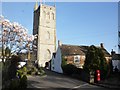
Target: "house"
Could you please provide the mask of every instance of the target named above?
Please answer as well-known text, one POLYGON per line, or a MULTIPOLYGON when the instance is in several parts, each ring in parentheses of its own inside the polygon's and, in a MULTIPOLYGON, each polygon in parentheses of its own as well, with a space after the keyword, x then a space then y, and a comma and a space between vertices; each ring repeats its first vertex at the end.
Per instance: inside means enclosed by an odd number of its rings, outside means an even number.
POLYGON ((98 48, 101 48, 104 54, 105 58, 108 64, 110 62, 111 58, 112 58, 110 54, 104 47, 103 43, 100 43, 100 47, 99 45, 98 48))
POLYGON ((85 59, 86 51, 87 53, 88 46, 82 46, 72 45, 68 45, 62 44, 60 48, 61 48, 61 52, 64 59, 65 58, 67 62, 67 64, 72 64, 79 68, 83 68, 84 63, 85 59))
POLYGON ((52 67, 50 67, 52 71, 58 72, 59 73, 63 73, 62 66, 61 68, 62 61, 61 48, 59 46, 56 52, 57 53, 53 53, 52 59, 51 62, 50 66, 52 67))
POLYGON ((112 59, 113 70, 114 72, 116 67, 117 68, 119 72, 120 70, 120 54, 116 54, 115 51, 111 50, 113 51, 111 51, 112 59))
MULTIPOLYGON (((59 68, 61 68, 61 62, 63 57, 66 61, 67 63, 68 64, 72 64, 76 66, 77 68, 81 68, 82 69, 84 65, 85 59, 86 54, 89 48, 89 46, 85 46, 71 45, 62 44, 59 40, 58 42, 58 48, 56 54, 54 53, 52 57, 51 64, 51 70, 57 72, 58 72, 57 68, 61 69, 59 68)), ((103 46, 103 44, 102 44, 97 48, 102 48, 102 50, 104 54, 107 61, 108 63, 111 59, 111 56, 110 55, 107 51, 103 46)))

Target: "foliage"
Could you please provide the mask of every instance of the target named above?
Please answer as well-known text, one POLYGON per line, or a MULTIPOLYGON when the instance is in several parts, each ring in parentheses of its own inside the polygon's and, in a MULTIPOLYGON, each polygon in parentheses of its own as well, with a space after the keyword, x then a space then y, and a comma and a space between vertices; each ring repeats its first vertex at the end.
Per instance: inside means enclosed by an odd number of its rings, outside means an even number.
POLYGON ((44 72, 43 68, 39 67, 41 68, 38 68, 38 75, 46 75, 45 70, 44 72))
POLYGON ((17 78, 13 79, 12 79, 10 83, 8 88, 12 90, 12 89, 16 89, 19 88, 20 80, 17 78))
POLYGON ((26 88, 27 86, 27 79, 26 75, 23 75, 20 79, 20 86, 18 87, 22 88, 26 88))
POLYGON ((28 46, 28 43, 32 48, 31 44, 32 46, 32 41, 34 40, 34 36, 32 35, 28 35, 27 31, 28 31, 27 29, 18 23, 16 22, 11 22, 3 17, 4 16, 0 16, 0 25, 2 34, 1 32, 0 37, 0 44, 3 44, 3 47, 1 47, 5 50, 6 49, 7 51, 8 52, 9 52, 8 49, 12 49, 11 50, 12 53, 16 53, 21 52, 21 50, 25 49, 27 50, 26 46, 28 46), (7 48, 5 48, 6 46, 7 48))
POLYGON ((6 46, 5 52, 5 56, 10 57, 11 55, 11 51, 8 46, 7 48, 6 46))
POLYGON ((65 58, 64 57, 63 55, 62 57, 62 62, 61 66, 63 67, 63 66, 67 65, 67 62, 65 58))
POLYGON ((80 69, 79 69, 75 66, 71 64, 66 64, 68 65, 65 65, 62 67, 63 71, 63 73, 69 75, 76 74, 80 74, 80 69))
POLYGON ((22 67, 21 69, 17 70, 17 75, 20 79, 23 75, 27 75, 27 70, 26 66, 22 67))
POLYGON ((103 52, 101 48, 98 48, 93 45, 91 46, 90 46, 86 55, 86 61, 85 59, 84 69, 90 71, 96 71, 98 68, 101 72, 101 77, 102 79, 105 78, 108 72, 108 65, 103 52))
POLYGON ((11 79, 15 77, 16 77, 17 70, 18 66, 17 68, 18 65, 18 62, 21 61, 21 58, 17 56, 13 55, 11 59, 10 58, 11 63, 9 67, 8 72, 10 78, 8 79, 11 79))
POLYGON ((21 87, 21 84, 25 89, 25 87, 27 84, 27 78, 25 72, 28 70, 24 67, 20 70, 16 70, 19 68, 17 68, 19 60, 20 61, 21 61, 20 57, 13 55, 11 58, 11 59, 6 60, 4 66, 3 64, 2 75, 3 76, 2 79, 3 88, 7 88, 14 89, 21 87))
POLYGON ((6 88, 12 89, 10 90, 21 88, 26 88, 27 86, 27 79, 26 75, 24 75, 20 78, 15 78, 11 80, 9 86, 6 88))
POLYGON ((29 64, 31 66, 27 66, 27 74, 30 75, 45 75, 46 74, 42 67, 36 68, 33 64, 32 66, 32 62, 31 65, 29 64))

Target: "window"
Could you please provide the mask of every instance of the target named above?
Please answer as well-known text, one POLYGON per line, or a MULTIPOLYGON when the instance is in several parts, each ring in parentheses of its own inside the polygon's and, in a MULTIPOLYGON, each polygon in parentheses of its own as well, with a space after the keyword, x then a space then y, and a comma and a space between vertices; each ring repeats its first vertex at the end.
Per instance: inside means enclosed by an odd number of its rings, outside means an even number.
POLYGON ((75 57, 76 61, 78 58, 76 55, 75 57))
POLYGON ((43 11, 43 16, 44 20, 46 17, 46 13, 47 12, 43 11))
POLYGON ((50 19, 50 13, 48 11, 46 18, 49 19, 50 19))
POLYGON ((54 21, 54 18, 55 20, 54 13, 52 13, 51 17, 54 21))
POLYGON ((47 31, 46 36, 46 40, 49 40, 50 38, 50 33, 51 32, 47 31))
POLYGON ((80 63, 80 56, 78 55, 76 56, 74 56, 74 63, 80 63))
POLYGON ((34 40, 34 44, 37 44, 36 40, 34 40))
POLYGON ((80 60, 76 60, 73 62, 78 63, 80 62, 80 60))

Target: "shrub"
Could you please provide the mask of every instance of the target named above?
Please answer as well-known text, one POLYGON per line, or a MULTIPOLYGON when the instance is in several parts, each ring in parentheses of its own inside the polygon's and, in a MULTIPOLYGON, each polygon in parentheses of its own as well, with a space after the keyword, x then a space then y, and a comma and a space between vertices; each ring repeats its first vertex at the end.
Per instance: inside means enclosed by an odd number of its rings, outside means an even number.
POLYGON ((93 71, 100 70, 101 74, 101 79, 105 79, 108 75, 110 69, 108 64, 107 63, 106 58, 105 60, 104 49, 96 47, 93 45, 91 46, 90 46, 86 54, 85 64, 84 65, 84 69, 87 71, 93 71))
POLYGON ((38 70, 35 66, 31 66, 27 72, 27 74, 32 75, 36 75, 38 71, 38 70))
POLYGON ((27 75, 27 68, 25 66, 21 68, 22 69, 17 70, 17 75, 20 79, 23 75, 27 75))
POLYGON ((19 88, 20 82, 21 81, 17 78, 13 79, 12 79, 9 86, 9 90, 10 88, 11 90, 19 88))
POLYGON ((27 79, 26 75, 23 75, 20 79, 20 86, 18 87, 22 88, 26 88, 27 86, 27 79))
POLYGON ((45 75, 46 74, 44 70, 42 69, 44 68, 39 68, 38 70, 38 74, 41 75, 45 75))
POLYGON ((77 67, 71 64, 66 64, 68 65, 65 65, 62 67, 63 71, 64 74, 71 75, 75 73, 76 73, 77 68, 75 68, 77 67))

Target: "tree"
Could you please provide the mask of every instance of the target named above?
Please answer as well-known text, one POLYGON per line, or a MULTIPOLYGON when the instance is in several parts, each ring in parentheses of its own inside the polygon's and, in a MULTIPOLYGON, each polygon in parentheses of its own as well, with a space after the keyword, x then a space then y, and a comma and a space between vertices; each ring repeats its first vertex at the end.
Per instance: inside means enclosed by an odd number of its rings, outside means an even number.
POLYGON ((5 56, 6 58, 6 53, 9 57, 10 55, 12 54, 10 53, 15 54, 23 52, 30 52, 31 49, 32 51, 32 41, 34 40, 34 36, 33 35, 29 35, 27 31, 28 31, 27 29, 18 23, 16 22, 11 22, 3 17, 4 16, 0 16, 0 29, 1 27, 0 32, 0 46, 2 46, 2 51, 3 61, 4 61, 5 56), (8 54, 9 51, 9 55, 8 54))
POLYGON ((101 48, 98 48, 93 45, 91 46, 90 46, 87 52, 84 66, 84 69, 90 71, 95 71, 99 69, 101 72, 101 77, 104 78, 106 77, 108 69, 108 65, 103 52, 101 48))
POLYGON ((67 65, 67 61, 63 55, 62 57, 62 62, 61 66, 63 67, 63 66, 67 65))
POLYGON ((5 53, 6 58, 7 57, 11 56, 11 51, 8 46, 7 48, 6 46, 5 53))

